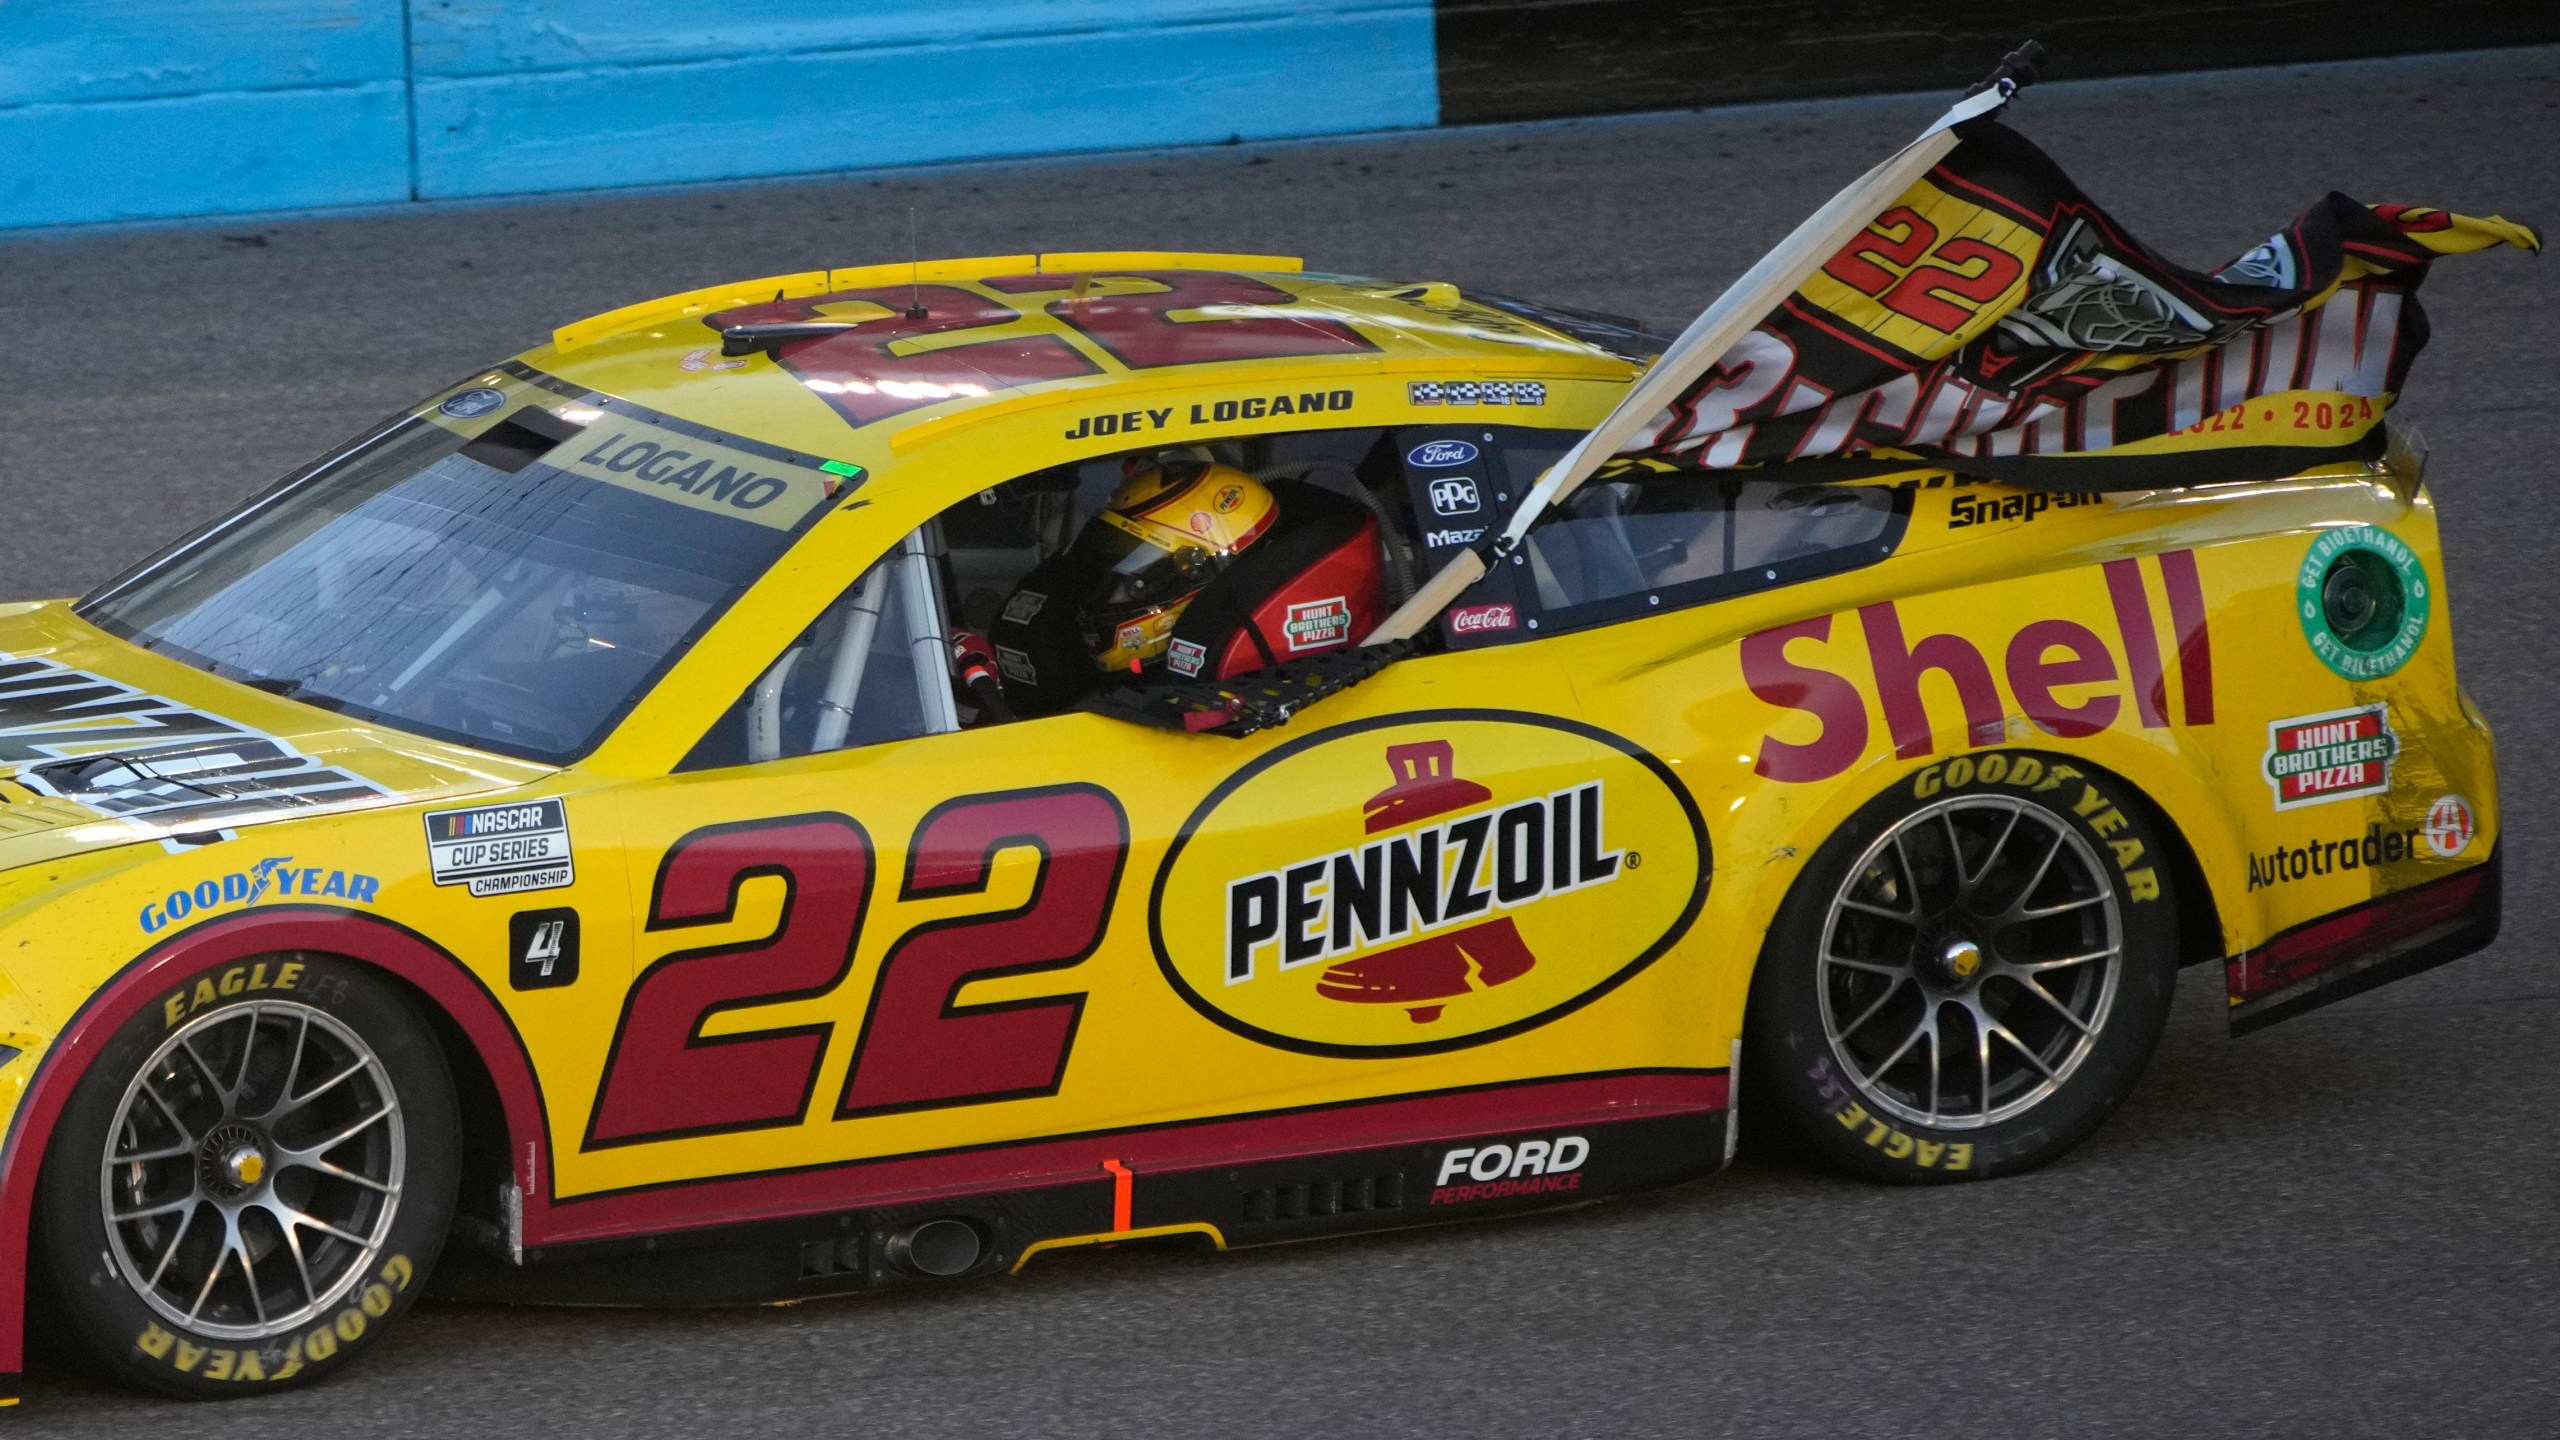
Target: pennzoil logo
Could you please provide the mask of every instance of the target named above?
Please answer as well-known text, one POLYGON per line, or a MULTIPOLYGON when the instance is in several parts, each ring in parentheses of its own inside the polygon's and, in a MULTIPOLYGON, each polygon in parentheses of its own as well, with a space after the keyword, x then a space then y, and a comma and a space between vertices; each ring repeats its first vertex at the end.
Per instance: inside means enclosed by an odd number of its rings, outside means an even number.
POLYGON ((1358 721, 1279 748, 1225 783, 1186 824, 1157 879, 1150 918, 1160 962, 1180 993, 1215 1022, 1265 1043, 1324 1054, 1405 1054, 1477 1044, 1542 1024, 1596 998, 1646 965, 1685 930, 1703 902, 1707 867, 1703 827, 1693 804, 1662 763, 1615 736, 1567 721, 1486 710, 1358 721))

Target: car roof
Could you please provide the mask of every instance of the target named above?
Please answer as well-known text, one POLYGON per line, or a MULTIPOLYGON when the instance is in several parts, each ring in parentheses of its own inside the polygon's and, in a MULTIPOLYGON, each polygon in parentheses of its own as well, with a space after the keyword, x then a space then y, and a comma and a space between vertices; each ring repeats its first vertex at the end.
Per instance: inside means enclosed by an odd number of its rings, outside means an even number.
POLYGON ((1074 252, 948 259, 768 276, 660 297, 566 325, 521 361, 575 383, 691 421, 834 458, 878 464, 894 437, 898 454, 987 418, 1079 399, 1169 393, 1252 378, 1300 381, 1332 376, 1401 376, 1424 381, 1507 379, 1597 382, 1614 390, 1634 376, 1650 348, 1632 323, 1509 302, 1487 304, 1446 282, 1396 282, 1307 272, 1295 257, 1175 252, 1074 252), (893 343, 891 353, 909 358, 947 352, 953 363, 938 377, 975 376, 962 384, 907 381, 914 403, 870 421, 767 353, 727 357, 712 318, 892 319, 911 289, 950 303, 963 296, 1005 307, 1001 338, 967 341, 962 326, 893 343), (1167 308, 1182 321, 1248 318, 1354 333, 1365 344, 1286 356, 1202 359, 1137 367, 1059 315, 1066 297, 1112 300, 1192 288, 1264 298, 1262 302, 1167 308), (1084 357, 1083 373, 1009 383, 985 373, 997 348, 1059 345, 1084 357))

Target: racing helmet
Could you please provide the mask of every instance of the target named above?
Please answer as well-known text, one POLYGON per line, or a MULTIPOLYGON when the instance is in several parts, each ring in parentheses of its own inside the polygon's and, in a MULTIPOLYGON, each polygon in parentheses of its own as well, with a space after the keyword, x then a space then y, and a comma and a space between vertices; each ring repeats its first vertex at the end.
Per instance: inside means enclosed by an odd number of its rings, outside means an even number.
POLYGON ((1163 656, 1187 604, 1278 522, 1279 506, 1271 491, 1242 470, 1204 458, 1163 457, 1140 462, 1080 534, 1070 553, 1098 578, 1080 605, 1078 620, 1084 639, 1104 671, 1135 671, 1163 656))

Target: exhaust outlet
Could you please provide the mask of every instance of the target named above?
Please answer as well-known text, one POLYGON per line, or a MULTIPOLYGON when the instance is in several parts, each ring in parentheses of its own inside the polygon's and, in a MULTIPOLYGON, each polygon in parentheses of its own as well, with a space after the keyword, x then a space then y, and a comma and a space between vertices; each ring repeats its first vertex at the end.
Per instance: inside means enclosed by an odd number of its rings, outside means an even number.
POLYGON ((886 1258, 899 1269, 921 1277, 946 1278, 963 1274, 977 1264, 986 1249, 978 1228, 970 1222, 955 1218, 939 1218, 910 1226, 890 1236, 884 1248, 886 1258))

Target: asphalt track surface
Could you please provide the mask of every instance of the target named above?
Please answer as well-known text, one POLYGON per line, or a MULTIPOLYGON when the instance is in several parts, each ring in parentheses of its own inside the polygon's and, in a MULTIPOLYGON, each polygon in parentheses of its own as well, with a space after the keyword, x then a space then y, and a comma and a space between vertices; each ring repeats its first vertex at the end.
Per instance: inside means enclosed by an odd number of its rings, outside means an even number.
MULTIPOLYGON (((2160 1055, 2123 1112, 2047 1172, 1986 1185, 1919 1191, 1842 1182, 1753 1149, 1726 1175, 1672 1192, 1556 1216, 1218 1256, 1139 1250, 1074 1255, 1010 1282, 736 1313, 655 1313, 422 1307, 367 1365, 318 1390, 185 1408, 46 1372, 0 1429, 45 1435, 866 1434, 909 1436, 2549 1436, 2560 1432, 2560 986, 2550 940, 2560 916, 2560 586, 2555 264, 2503 253, 2448 260, 2425 290, 2436 333, 2401 410, 2431 441, 2463 676, 2500 731, 2509 847, 2507 937, 2486 954, 2235 1043, 2223 1037, 2218 975, 2190 970, 2160 1055)), ((1835 187, 1932 115, 1943 99, 1901 97, 436 210, 21 237, 0 242, 0 478, 8 595, 74 593, 391 410, 576 318, 639 298, 740 277, 904 257, 911 205, 929 255, 1146 247, 1300 253, 1327 270, 1462 283, 1680 322, 1835 187)), ((2170 255, 2218 264, 2328 190, 2560 223, 2560 49, 2040 87, 2012 115, 2103 203, 2170 255)))

